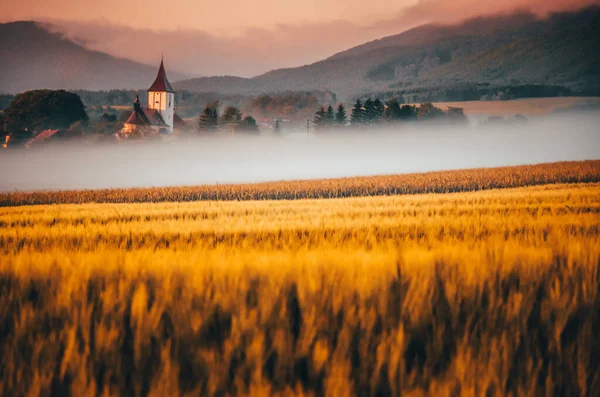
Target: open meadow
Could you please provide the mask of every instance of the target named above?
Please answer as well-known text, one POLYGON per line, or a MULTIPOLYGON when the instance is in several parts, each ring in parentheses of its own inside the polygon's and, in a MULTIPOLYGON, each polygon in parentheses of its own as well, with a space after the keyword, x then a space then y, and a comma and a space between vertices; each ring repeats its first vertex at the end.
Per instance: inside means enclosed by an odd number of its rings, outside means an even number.
MULTIPOLYGON (((326 199, 170 202, 162 196, 157 203, 140 203, 140 190, 132 190, 130 203, 113 203, 108 193, 80 193, 70 200, 66 192, 3 196, 0 215, 0 395, 147 396, 243 395, 318 396, 439 396, 596 395, 600 387, 600 191, 597 163, 589 162, 587 183, 555 184, 468 192, 326 199), (40 205, 55 196, 62 202, 106 201, 102 203, 40 205)), ((527 168, 512 173, 522 178, 531 174, 527 168)))

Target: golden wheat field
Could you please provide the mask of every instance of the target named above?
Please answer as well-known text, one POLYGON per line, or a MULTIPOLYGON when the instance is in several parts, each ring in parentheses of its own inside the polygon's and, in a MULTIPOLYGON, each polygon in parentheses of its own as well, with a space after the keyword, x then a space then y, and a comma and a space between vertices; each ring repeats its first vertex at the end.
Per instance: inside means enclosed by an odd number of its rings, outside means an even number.
POLYGON ((559 183, 579 183, 600 182, 600 160, 589 160, 491 168, 471 169, 407 174, 315 180, 269 182, 264 183, 143 188, 66 191, 6 192, 0 194, 0 207, 5 206, 48 204, 112 203, 134 203, 227 200, 285 200, 397 195, 404 194, 444 193, 496 189, 559 183))
POLYGON ((0 208, 0 395, 33 396, 545 396, 564 395, 599 396, 600 387, 600 183, 578 183, 441 194, 268 201, 222 201, 38 205, 0 208))

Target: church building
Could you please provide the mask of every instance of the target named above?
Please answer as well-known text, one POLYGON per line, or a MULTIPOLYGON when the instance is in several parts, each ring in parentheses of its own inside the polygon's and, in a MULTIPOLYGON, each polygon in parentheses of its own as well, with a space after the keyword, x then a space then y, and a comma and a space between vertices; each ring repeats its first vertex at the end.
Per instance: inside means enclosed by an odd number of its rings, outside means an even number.
POLYGON ((125 123, 123 128, 120 134, 126 137, 134 134, 143 136, 159 134, 162 135, 172 135, 175 129, 183 127, 185 123, 175 112, 175 92, 167 78, 162 58, 156 79, 148 90, 148 106, 142 109, 139 98, 137 94, 134 103, 133 111, 125 123))

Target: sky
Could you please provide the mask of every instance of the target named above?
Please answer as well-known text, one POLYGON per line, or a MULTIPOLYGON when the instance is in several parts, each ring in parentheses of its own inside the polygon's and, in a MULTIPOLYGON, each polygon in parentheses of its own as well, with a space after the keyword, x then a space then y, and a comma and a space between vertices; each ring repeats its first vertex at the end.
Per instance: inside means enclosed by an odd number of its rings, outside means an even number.
POLYGON ((88 19, 98 19, 132 27, 164 30, 183 29, 191 29, 215 32, 220 35, 238 34, 249 28, 272 28, 282 24, 320 23, 335 20, 351 21, 359 24, 372 22, 385 16, 390 10, 397 11, 403 7, 414 5, 418 0, 370 0, 365 12, 365 0, 346 0, 342 2, 334 0, 305 0, 301 1, 283 0, 230 0, 226 1, 202 0, 153 0, 133 1, 111 0, 95 1, 83 0, 20 0, 16 1, 8 0, 8 17, 15 19, 43 18, 75 20, 88 19))
POLYGON ((149 64, 155 64, 160 58, 161 51, 172 69, 190 76, 205 75, 234 75, 249 77, 277 68, 299 66, 317 61, 359 44, 385 36, 399 33, 422 24, 432 22, 453 23, 472 17, 523 10, 533 12, 542 17, 550 12, 577 9, 590 4, 600 4, 600 0, 436 0, 306 0, 302 1, 280 0, 230 0, 226 1, 186 0, 153 0, 133 1, 111 0, 96 1, 82 0, 0 0, 1 21, 30 20, 45 22, 48 28, 90 48, 149 64))

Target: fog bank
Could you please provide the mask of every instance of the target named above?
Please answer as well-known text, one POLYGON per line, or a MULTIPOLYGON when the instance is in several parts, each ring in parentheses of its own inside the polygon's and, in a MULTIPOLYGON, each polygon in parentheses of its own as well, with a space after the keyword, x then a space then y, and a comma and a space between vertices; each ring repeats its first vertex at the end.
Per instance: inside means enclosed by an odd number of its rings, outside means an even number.
POLYGON ((63 142, 27 150, 0 150, 0 191, 58 190, 215 184, 359 176, 529 164, 558 161, 600 159, 600 113, 577 114, 573 114, 534 119, 522 124, 506 124, 455 126, 427 125, 402 125, 379 131, 366 130, 359 133, 336 132, 307 135, 300 133, 277 137, 265 131, 259 138, 244 138, 240 136, 225 138, 174 139, 170 142, 132 142, 116 145, 80 145, 63 142))

